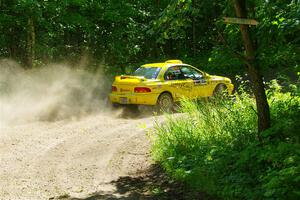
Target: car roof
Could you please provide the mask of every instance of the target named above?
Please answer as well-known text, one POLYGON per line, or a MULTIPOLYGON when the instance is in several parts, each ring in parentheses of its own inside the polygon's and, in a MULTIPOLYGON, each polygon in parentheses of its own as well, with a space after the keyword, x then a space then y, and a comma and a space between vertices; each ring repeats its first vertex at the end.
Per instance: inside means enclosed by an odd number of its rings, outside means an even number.
POLYGON ((151 63, 142 65, 142 67, 154 67, 167 68, 173 66, 179 66, 177 65, 184 66, 189 66, 191 65, 185 64, 180 60, 167 60, 167 61, 159 63, 151 63))

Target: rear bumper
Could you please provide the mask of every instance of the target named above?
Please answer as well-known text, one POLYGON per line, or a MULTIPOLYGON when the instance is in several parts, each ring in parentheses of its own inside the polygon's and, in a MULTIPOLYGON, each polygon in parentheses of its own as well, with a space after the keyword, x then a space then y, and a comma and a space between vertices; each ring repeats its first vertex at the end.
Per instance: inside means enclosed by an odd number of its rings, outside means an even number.
POLYGON ((159 94, 144 94, 146 93, 138 94, 135 93, 131 94, 126 94, 114 93, 110 93, 109 98, 112 103, 122 104, 126 105, 127 104, 148 105, 156 105, 159 94))

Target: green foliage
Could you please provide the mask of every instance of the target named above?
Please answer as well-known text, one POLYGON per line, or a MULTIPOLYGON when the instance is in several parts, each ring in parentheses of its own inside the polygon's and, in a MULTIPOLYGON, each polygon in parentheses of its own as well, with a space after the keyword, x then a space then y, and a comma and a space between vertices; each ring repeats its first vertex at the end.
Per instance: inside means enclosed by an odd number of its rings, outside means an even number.
POLYGON ((50 1, 14 0, 0 2, 0 29, 2 33, 0 37, 0 56, 13 58, 17 60, 24 61, 26 57, 27 25, 29 17, 33 18, 35 31, 36 40, 35 44, 36 59, 43 62, 67 60, 76 64, 83 56, 87 57, 92 64, 104 63, 110 66, 117 65, 112 71, 124 71, 122 65, 139 62, 138 55, 145 51, 147 52, 149 48, 146 44, 145 34, 148 22, 153 18, 150 13, 153 9, 150 1, 118 1, 114 0, 104 1, 71 0, 59 1, 50 1))
POLYGON ((259 142, 257 135, 257 119, 254 101, 250 96, 243 92, 239 95, 235 95, 234 100, 221 100, 215 99, 208 102, 197 101, 199 102, 184 101, 182 110, 187 114, 175 117, 170 117, 165 125, 157 125, 153 139, 153 155, 156 161, 160 162, 166 171, 174 178, 186 182, 195 189, 207 192, 225 199, 298 199, 300 195, 300 145, 299 140, 300 96, 280 92, 278 84, 273 83, 268 93, 272 119, 272 128, 263 133, 263 143, 259 142))
MULTIPOLYGON (((139 64, 177 58, 184 60, 210 73, 223 74, 233 78, 236 74, 242 75, 244 63, 236 56, 237 52, 244 52, 239 26, 234 24, 225 24, 221 18, 225 16, 235 16, 232 5, 226 1, 218 0, 214 1, 206 0, 161 0, 157 1, 139 0, 128 1, 104 0, 95 1, 79 0, 50 1, 40 0, 1 0, 0 5, 0 57, 8 57, 25 63, 27 43, 28 18, 32 18, 35 30, 35 58, 39 64, 50 62, 68 61, 75 64, 82 58, 94 66, 104 65, 110 73, 124 73, 136 68, 139 64)), ((299 13, 299 1, 291 0, 270 1, 260 0, 247 1, 249 17, 257 19, 260 24, 256 27, 251 27, 251 31, 257 42, 257 57, 261 66, 267 73, 276 69, 277 73, 287 73, 299 71, 300 54, 299 43, 299 24, 300 18, 299 13)), ((268 80, 274 78, 275 73, 269 73, 268 80)))
POLYGON ((244 70, 243 63, 240 59, 234 56, 229 52, 225 49, 221 47, 214 47, 210 53, 210 55, 208 59, 207 70, 218 74, 222 74, 226 75, 230 77, 234 77, 236 74, 240 74, 244 70))
POLYGON ((166 41, 167 40, 172 39, 176 40, 177 39, 182 39, 186 38, 186 33, 187 35, 186 29, 191 26, 191 15, 193 10, 192 5, 192 0, 180 0, 176 1, 172 1, 161 13, 158 19, 153 22, 153 25, 149 32, 151 34, 158 34, 157 41, 157 42, 161 43, 165 43, 166 41))
POLYGON ((260 23, 257 28, 256 36, 258 41, 259 46, 257 54, 262 66, 266 67, 277 68, 295 67, 299 65, 299 52, 300 54, 299 43, 300 41, 298 36, 296 36, 300 34, 300 5, 299 1, 290 0, 278 1, 267 1, 257 0, 256 17, 260 23))

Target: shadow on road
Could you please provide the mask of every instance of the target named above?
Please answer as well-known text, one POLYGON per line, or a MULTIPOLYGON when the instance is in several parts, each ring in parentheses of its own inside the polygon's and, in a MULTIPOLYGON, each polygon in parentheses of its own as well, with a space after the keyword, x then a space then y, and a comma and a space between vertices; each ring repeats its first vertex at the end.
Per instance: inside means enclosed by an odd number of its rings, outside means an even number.
POLYGON ((98 192, 90 195, 89 197, 81 199, 75 198, 64 198, 71 200, 115 200, 119 199, 126 200, 191 200, 195 199, 208 200, 213 199, 201 193, 193 192, 184 187, 183 184, 177 183, 169 180, 158 165, 152 165, 144 174, 138 177, 132 177, 128 176, 124 177, 121 177, 117 180, 110 183, 116 187, 116 191, 112 194, 106 194, 102 192, 98 192))
POLYGON ((119 118, 130 119, 138 119, 145 118, 158 115, 159 114, 155 112, 154 108, 150 107, 151 106, 145 107, 139 107, 135 105, 129 105, 119 108, 120 113, 118 116, 119 118))

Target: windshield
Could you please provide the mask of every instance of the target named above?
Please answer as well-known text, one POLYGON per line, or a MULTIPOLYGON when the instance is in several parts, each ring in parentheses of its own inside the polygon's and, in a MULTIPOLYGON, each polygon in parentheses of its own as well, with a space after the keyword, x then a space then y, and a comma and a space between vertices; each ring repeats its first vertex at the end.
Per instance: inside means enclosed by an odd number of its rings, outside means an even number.
POLYGON ((133 74, 135 76, 142 76, 146 78, 147 79, 156 79, 161 69, 162 68, 156 67, 141 67, 137 69, 133 74))

